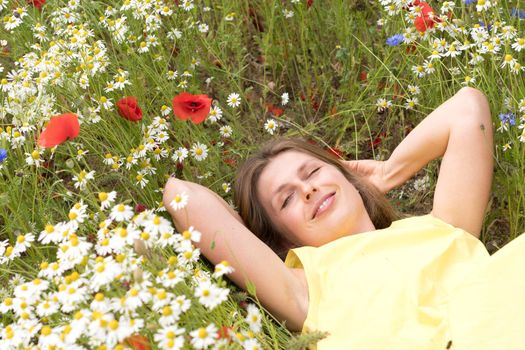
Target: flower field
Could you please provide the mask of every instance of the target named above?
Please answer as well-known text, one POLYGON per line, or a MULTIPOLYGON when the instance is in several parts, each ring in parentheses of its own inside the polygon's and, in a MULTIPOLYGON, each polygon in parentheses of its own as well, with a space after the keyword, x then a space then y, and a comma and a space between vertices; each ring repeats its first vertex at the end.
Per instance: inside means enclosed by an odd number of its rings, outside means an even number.
MULTIPOLYGON (((122 1, 0 0, 0 265, 0 350, 29 348, 56 349, 303 349, 325 336, 320 333, 292 334, 260 305, 252 288, 244 293, 228 281, 229 262, 211 265, 195 246, 201 234, 193 228, 178 233, 162 203, 162 189, 169 175, 206 185, 231 203, 235 168, 263 142, 278 136, 303 136, 346 159, 387 159, 395 147, 425 116, 463 86, 477 87, 489 97, 495 128, 495 175, 491 200, 482 231, 482 240, 492 253, 525 230, 525 171, 525 12, 512 1, 472 0, 443 1, 397 0, 267 0, 126 0, 122 1)), ((403 186, 388 193, 392 203, 406 213, 429 213, 439 164, 436 160, 403 186)), ((180 192, 169 204, 181 211, 192 197, 180 192)))

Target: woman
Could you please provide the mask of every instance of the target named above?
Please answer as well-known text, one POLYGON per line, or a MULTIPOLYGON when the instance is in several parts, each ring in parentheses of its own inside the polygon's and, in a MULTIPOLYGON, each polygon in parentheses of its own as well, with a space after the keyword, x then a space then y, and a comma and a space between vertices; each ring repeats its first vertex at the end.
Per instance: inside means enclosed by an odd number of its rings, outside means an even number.
MULTIPOLYGON (((492 277, 476 272, 489 263, 489 256, 478 238, 489 197, 493 170, 493 138, 491 117, 486 97, 476 89, 464 88, 429 115, 406 137, 385 162, 371 160, 344 162, 329 158, 314 148, 292 141, 281 141, 271 144, 241 168, 236 186, 236 199, 242 218, 215 193, 194 183, 170 178, 165 188, 164 201, 179 231, 192 224, 203 234, 198 247, 211 262, 229 261, 235 270, 229 277, 244 290, 254 284, 257 297, 269 311, 293 331, 319 329, 328 332, 327 338, 318 343, 318 349, 474 349, 491 349, 492 340, 511 347, 519 332, 490 337, 485 330, 486 324, 475 318, 476 305, 469 304, 470 293, 480 290, 480 282, 492 277), (431 214, 399 220, 382 195, 405 182, 430 161, 443 155, 431 214), (169 204, 177 193, 188 192, 190 200, 186 211, 174 211, 169 204), (285 263, 280 259, 291 247, 285 263), (476 282, 469 284, 472 275, 476 282), (472 315, 464 315, 467 308, 472 315)), ((497 270, 498 261, 490 266, 497 270)), ((491 276, 504 276, 494 272, 491 276)))

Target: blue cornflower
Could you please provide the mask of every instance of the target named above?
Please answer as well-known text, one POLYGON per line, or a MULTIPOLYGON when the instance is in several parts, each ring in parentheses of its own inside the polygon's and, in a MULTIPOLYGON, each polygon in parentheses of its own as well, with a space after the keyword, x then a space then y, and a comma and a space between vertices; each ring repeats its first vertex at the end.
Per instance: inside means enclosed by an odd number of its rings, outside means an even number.
POLYGON ((402 34, 396 34, 386 39, 386 44, 390 46, 396 46, 404 42, 404 35, 402 34))
POLYGON ((511 112, 507 113, 501 113, 499 116, 500 121, 503 123, 508 123, 513 126, 517 124, 516 123, 515 115, 511 112))
POLYGON ((511 15, 512 17, 516 17, 520 19, 525 19, 525 11, 520 10, 514 7, 514 8, 511 9, 511 15))
POLYGON ((476 2, 478 0, 464 0, 465 5, 470 5, 476 2))
POLYGON ((0 163, 4 161, 7 157, 7 150, 6 150, 2 148, 0 148, 0 163))

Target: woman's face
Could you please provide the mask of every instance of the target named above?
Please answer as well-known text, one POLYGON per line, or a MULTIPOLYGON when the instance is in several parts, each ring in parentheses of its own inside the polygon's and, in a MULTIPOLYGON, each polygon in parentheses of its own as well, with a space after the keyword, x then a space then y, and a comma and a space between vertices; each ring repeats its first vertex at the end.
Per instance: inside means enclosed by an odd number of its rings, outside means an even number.
POLYGON ((262 204, 277 229, 284 234, 292 242, 299 246, 320 246, 343 236, 374 230, 374 226, 369 217, 360 195, 355 188, 335 166, 326 163, 308 154, 296 151, 286 151, 273 158, 262 172, 259 179, 257 191, 262 204))

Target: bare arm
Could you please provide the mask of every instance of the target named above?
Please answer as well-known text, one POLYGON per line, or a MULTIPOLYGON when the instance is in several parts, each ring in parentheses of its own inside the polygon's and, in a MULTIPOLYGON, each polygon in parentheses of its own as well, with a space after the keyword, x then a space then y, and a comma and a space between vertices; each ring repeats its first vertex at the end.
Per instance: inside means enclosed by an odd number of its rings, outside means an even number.
POLYGON ((491 117, 487 100, 481 92, 472 88, 463 88, 451 98, 441 105, 419 124, 398 146, 384 164, 383 171, 389 189, 394 188, 403 183, 433 159, 443 156, 435 192, 432 215, 463 229, 479 237, 482 224, 490 193, 493 173, 493 134, 491 117))
POLYGON ((203 234, 198 246, 202 252, 212 263, 216 264, 224 260, 228 261, 235 270, 229 277, 234 283, 245 290, 248 280, 255 285, 257 297, 270 312, 282 321, 287 321, 287 327, 293 330, 301 330, 303 324, 306 317, 308 298, 307 287, 304 281, 297 272, 287 268, 277 255, 242 224, 240 217, 230 208, 226 202, 215 193, 204 187, 197 184, 171 178, 165 186, 163 203, 171 215, 178 230, 181 231, 192 225, 203 234), (189 203, 185 210, 174 211, 169 204, 176 194, 186 192, 189 196, 189 203))

